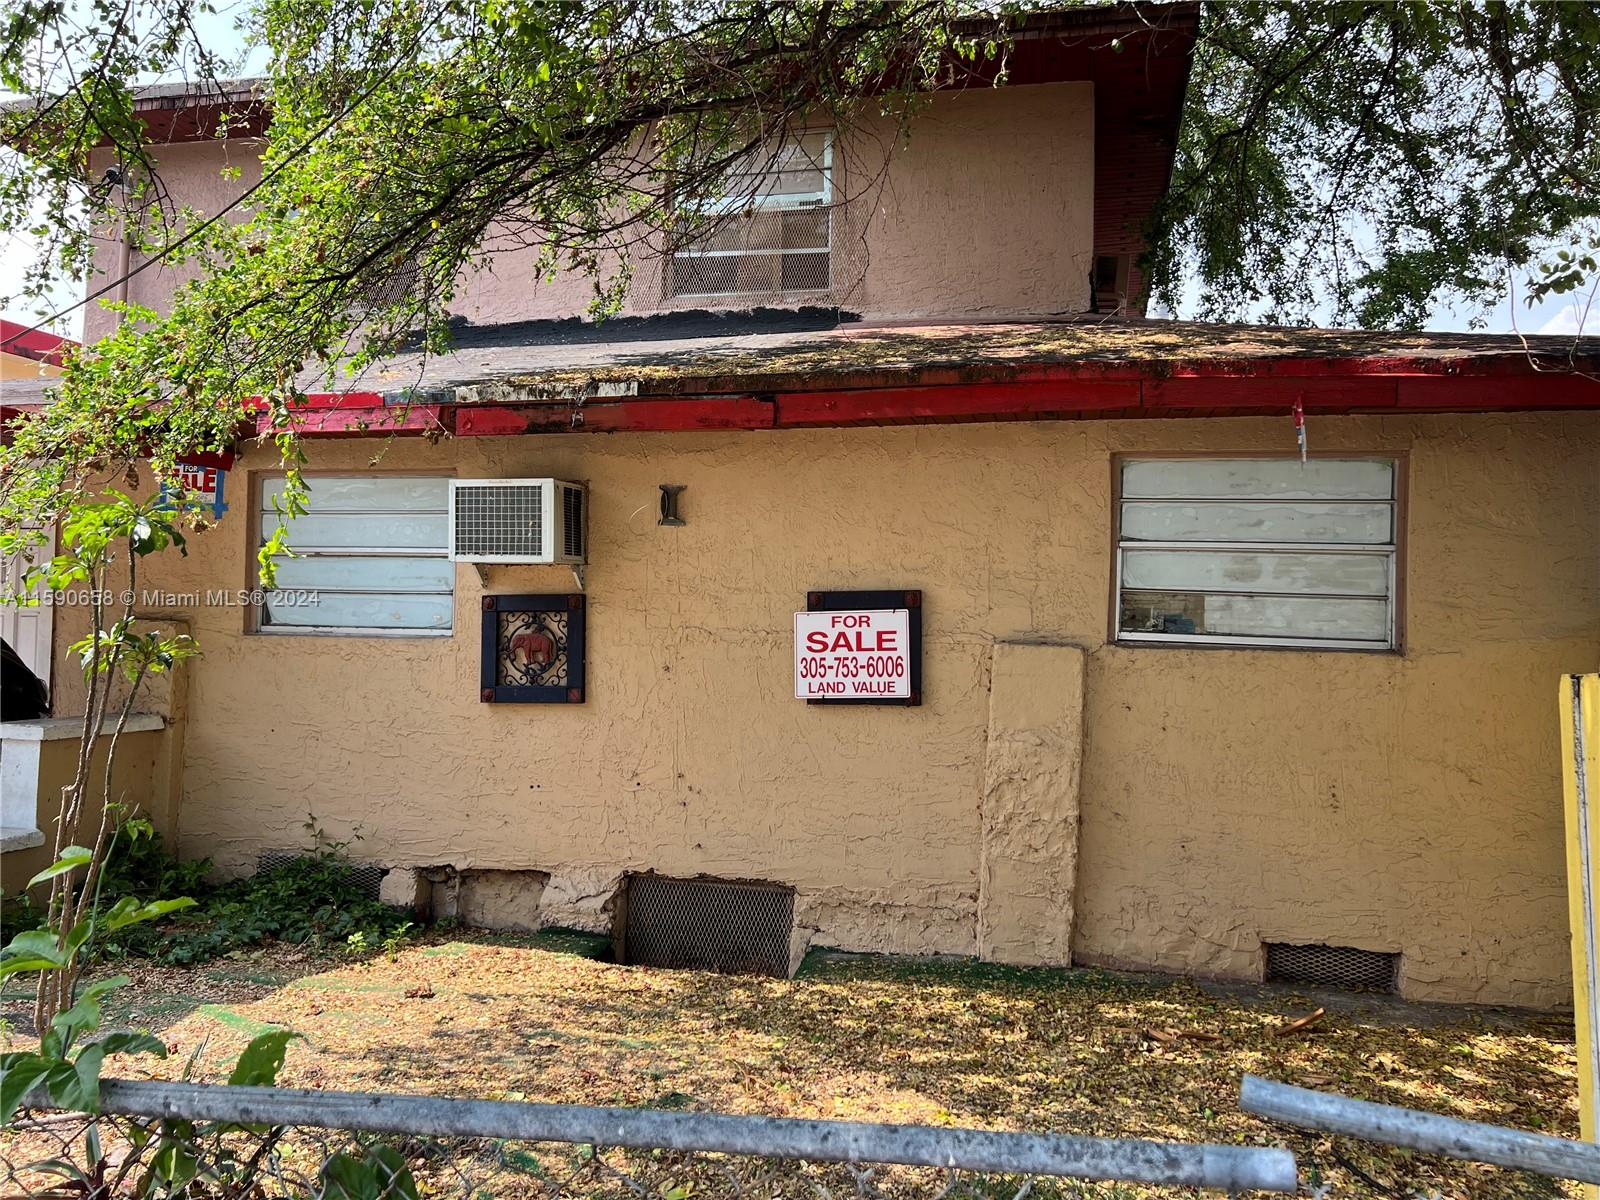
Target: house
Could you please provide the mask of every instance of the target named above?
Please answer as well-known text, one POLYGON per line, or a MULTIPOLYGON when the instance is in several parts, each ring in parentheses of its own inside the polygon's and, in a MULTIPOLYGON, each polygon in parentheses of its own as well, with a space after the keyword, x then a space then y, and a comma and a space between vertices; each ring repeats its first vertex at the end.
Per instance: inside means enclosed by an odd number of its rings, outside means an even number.
MULTIPOLYGON (((12 415, 4 406, 9 391, 14 384, 28 383, 34 385, 62 374, 69 355, 79 347, 70 339, 0 317, 0 426, 12 415)), ((17 652, 24 665, 48 687, 53 663, 51 609, 46 606, 0 605, 0 637, 17 652)), ((10 595, 20 583, 25 564, 14 558, 0 559, 0 594, 10 595)))
MULTIPOLYGON (((192 631, 206 652, 150 703, 127 783, 185 852, 237 873, 301 845, 307 812, 386 873, 384 895, 487 923, 615 928, 631 960, 787 967, 809 946, 1378 985, 1412 998, 1549 1005, 1570 997, 1555 681, 1600 653, 1600 341, 1233 327, 1139 316, 1138 223, 1166 182, 1194 25, 1150 29, 1128 10, 1099 10, 1050 24, 1022 43, 1009 85, 938 94, 888 162, 883 194, 765 236, 656 263, 613 323, 579 323, 586 284, 535 285, 514 257, 474 283, 451 355, 387 361, 339 393, 313 394, 303 415, 313 499, 273 592, 252 594, 255 547, 274 524, 275 453, 244 439, 204 486, 225 482, 225 511, 146 584, 141 611, 192 631)), ((215 205, 225 163, 251 182, 252 143, 206 139, 208 99, 175 91, 145 101, 175 139, 163 158, 170 190, 215 205)), ((805 198, 834 198, 853 150, 811 130, 791 150, 805 198)), ((134 279, 137 300, 160 305, 160 271, 134 279)), ((82 613, 60 612, 58 655, 82 613)))

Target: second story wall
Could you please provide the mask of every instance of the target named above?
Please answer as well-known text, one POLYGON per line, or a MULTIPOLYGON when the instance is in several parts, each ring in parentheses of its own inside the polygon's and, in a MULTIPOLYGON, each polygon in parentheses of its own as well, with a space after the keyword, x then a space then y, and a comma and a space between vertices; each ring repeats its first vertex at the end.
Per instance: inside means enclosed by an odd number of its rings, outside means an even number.
MULTIPOLYGON (((874 320, 927 317, 1014 316, 1087 311, 1093 240, 1095 142, 1093 84, 1061 83, 939 93, 918 113, 903 136, 888 118, 872 119, 838 136, 834 150, 833 287, 824 292, 771 290, 673 296, 661 259, 640 261, 624 312, 639 315, 674 309, 831 304, 874 320)), ((538 280, 535 249, 496 254, 490 269, 474 273, 463 285, 456 309, 475 323, 489 324, 582 314, 593 296, 592 280, 574 273, 538 280)))
MULTIPOLYGON (((669 267, 659 255, 640 255, 624 311, 632 316, 685 308, 787 307, 810 304, 836 306, 870 320, 1013 316, 1081 312, 1089 307, 1089 276, 1093 266, 1095 130, 1093 84, 1068 82, 942 92, 932 97, 903 134, 889 118, 872 117, 833 137, 831 287, 789 291, 780 288, 674 296, 669 267)), ((496 250, 485 268, 467 272, 453 310, 478 325, 582 315, 593 300, 594 281, 571 272, 540 280, 535 248, 496 250)), ((258 141, 205 141, 164 147, 158 158, 162 183, 176 205, 189 205, 205 216, 220 211, 260 177, 258 141)), ((160 310, 189 271, 154 268, 129 281, 127 299, 160 310)), ((109 231, 98 252, 96 288, 117 275, 120 260, 116 231, 109 231)), ((114 328, 115 316, 96 304, 86 316, 85 337, 91 342, 114 328)))
MULTIPOLYGON (((193 208, 203 219, 222 211, 261 179, 261 141, 243 138, 229 141, 211 140, 172 144, 154 148, 160 182, 165 193, 163 209, 174 216, 183 207, 193 208), (239 177, 229 177, 236 168, 239 177)), ((163 312, 178 285, 194 277, 198 269, 191 265, 174 269, 163 266, 149 267, 127 281, 125 297, 129 302, 163 312)), ((110 228, 99 232, 95 255, 95 274, 85 289, 92 292, 117 279, 123 272, 122 263, 136 269, 142 260, 136 252, 122 258, 120 229, 110 228)), ((90 344, 114 330, 119 317, 99 301, 85 307, 84 344, 90 344)), ((91 159, 91 176, 97 178, 112 164, 108 151, 98 151, 91 159)), ((114 290, 103 297, 107 301, 123 298, 125 293, 114 290)), ((243 221, 249 213, 241 208, 230 215, 243 221)))

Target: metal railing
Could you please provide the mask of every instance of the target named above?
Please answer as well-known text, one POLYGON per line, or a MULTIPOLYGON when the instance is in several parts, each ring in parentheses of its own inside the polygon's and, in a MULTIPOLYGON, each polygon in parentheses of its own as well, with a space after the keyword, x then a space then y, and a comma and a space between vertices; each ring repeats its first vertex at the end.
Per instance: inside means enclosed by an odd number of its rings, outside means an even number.
MULTIPOLYGON (((106 1156, 128 1180, 144 1177, 125 1165, 164 1128, 195 1128, 183 1151, 198 1162, 258 1162, 257 1176, 298 1181, 278 1194, 340 1197, 343 1193, 318 1187, 329 1162, 365 1153, 344 1143, 374 1133, 418 1173, 444 1156, 456 1173, 473 1164, 465 1194, 513 1195, 516 1187, 484 1184, 486 1175, 502 1176, 521 1154, 546 1194, 574 1197, 605 1194, 619 1179, 632 1195, 703 1194, 683 1181, 695 1175, 722 1180, 728 1194, 787 1195, 797 1183, 808 1196, 1027 1195, 1048 1178, 1200 1187, 1228 1192, 1295 1192, 1297 1163, 1289 1150, 923 1126, 261 1087, 105 1080, 101 1089, 102 1121, 123 1119, 112 1137, 96 1134, 97 1149, 117 1140, 123 1148, 106 1156), (574 1168, 560 1190, 551 1189, 564 1164, 574 1168), (574 1161, 572 1147, 591 1148, 574 1161)), ((45 1196, 25 1179, 28 1168, 61 1155, 54 1145, 43 1160, 9 1143, 0 1153, 14 1195, 45 1196)), ((42 1092, 28 1097, 34 1111, 51 1107, 42 1092)), ((60 1117, 32 1118, 35 1136, 60 1117)), ((4 1136, 26 1142, 29 1126, 4 1136)))
POLYGON ((1274 1082, 1246 1074, 1241 1085, 1241 1107, 1251 1114, 1302 1128, 1338 1134, 1467 1161, 1492 1164, 1553 1177, 1600 1184, 1600 1145, 1443 1116, 1398 1106, 1386 1105, 1274 1082))
MULTIPOLYGON (((0 1134, 0 1195, 18 1200, 190 1194, 260 1200, 415 1200, 422 1195, 531 1196, 576 1200, 612 1197, 799 1196, 874 1200, 1078 1196, 1064 1181, 1099 1181, 1247 1192, 1296 1192, 1296 1157, 1287 1149, 696 1112, 203 1084, 104 1080, 99 1116, 60 1110, 36 1090, 21 1118, 0 1134), (189 1180, 173 1186, 173 1164, 183 1164, 189 1180)), ((1255 1116, 1304 1129, 1558 1178, 1600 1184, 1600 1146, 1246 1077, 1241 1084, 1240 1107, 1255 1116)))

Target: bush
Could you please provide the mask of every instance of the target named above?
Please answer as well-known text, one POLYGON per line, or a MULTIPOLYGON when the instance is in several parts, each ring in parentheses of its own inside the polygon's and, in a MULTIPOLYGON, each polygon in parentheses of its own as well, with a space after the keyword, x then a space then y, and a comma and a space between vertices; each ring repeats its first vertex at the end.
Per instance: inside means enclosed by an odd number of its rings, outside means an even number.
MULTIPOLYGON (((193 964, 240 949, 277 941, 323 948, 338 945, 356 952, 396 946, 411 930, 410 913, 384 905, 361 892, 344 851, 348 844, 331 842, 312 826, 317 846, 303 855, 246 878, 215 884, 207 883, 211 860, 179 861, 145 822, 129 821, 120 829, 103 876, 101 904, 108 907, 126 895, 144 901, 192 897, 196 906, 157 923, 126 927, 94 949, 97 957, 134 957, 165 964, 193 964)), ((6 937, 43 924, 43 913, 24 897, 8 898, 2 914, 6 937)))

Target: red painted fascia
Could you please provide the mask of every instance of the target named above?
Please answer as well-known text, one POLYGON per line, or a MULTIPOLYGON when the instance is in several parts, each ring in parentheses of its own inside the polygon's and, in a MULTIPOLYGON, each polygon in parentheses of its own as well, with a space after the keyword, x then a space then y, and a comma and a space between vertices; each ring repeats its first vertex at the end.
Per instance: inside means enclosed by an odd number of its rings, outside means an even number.
POLYGON ((1136 380, 1070 378, 1021 383, 990 383, 947 386, 780 393, 776 398, 778 427, 819 426, 866 423, 909 423, 966 420, 1061 418, 1139 408, 1141 384, 1136 380))
MULTIPOLYGON (((415 404, 407 406, 343 406, 296 412, 291 423, 293 429, 302 437, 352 437, 390 435, 419 435, 448 432, 447 415, 443 406, 435 404, 415 404)), ((274 431, 270 416, 264 413, 257 416, 255 430, 257 436, 269 435, 274 431)))
MULTIPOLYGON (((1096 418, 1164 418, 1282 414, 1299 402, 1309 414, 1600 409, 1600 374, 1534 369, 1525 356, 1511 355, 1458 362, 1407 358, 1308 358, 1173 364, 1088 363, 1050 364, 1021 369, 1008 381, 973 381, 958 369, 939 369, 922 376, 917 386, 585 399, 527 404, 385 404, 381 392, 313 393, 294 409, 296 429, 306 437, 453 433, 458 436, 509 436, 563 432, 674 432, 862 425, 1096 418)), ((263 403, 256 401, 256 433, 270 431, 263 403)))
MULTIPOLYGON (((319 392, 305 393, 300 401, 291 407, 291 412, 314 410, 346 408, 380 408, 385 406, 385 398, 382 393, 370 391, 352 391, 348 392, 319 392)), ((264 412, 268 407, 267 401, 261 396, 251 396, 244 401, 244 406, 248 411, 264 412)))
POLYGON ((0 351, 61 367, 65 365, 66 357, 80 345, 74 340, 29 327, 8 319, 0 318, 0 351))
POLYGON ((567 432, 679 432, 699 430, 741 430, 771 428, 776 424, 773 400, 748 396, 666 398, 607 400, 535 405, 462 405, 454 408, 454 431, 457 436, 511 436, 530 433, 567 432))

